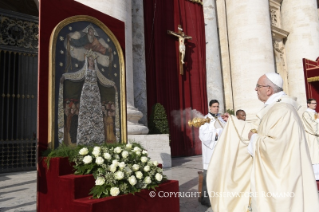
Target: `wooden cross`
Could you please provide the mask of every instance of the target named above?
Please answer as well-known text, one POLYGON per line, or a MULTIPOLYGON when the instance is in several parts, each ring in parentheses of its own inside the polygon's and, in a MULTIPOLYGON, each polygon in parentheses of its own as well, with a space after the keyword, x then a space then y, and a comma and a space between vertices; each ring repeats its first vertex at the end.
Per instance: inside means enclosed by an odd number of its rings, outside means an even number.
POLYGON ((185 35, 183 31, 182 30, 181 25, 178 25, 178 31, 177 33, 169 30, 167 30, 168 35, 169 34, 178 37, 179 45, 179 54, 180 74, 183 75, 184 73, 183 68, 185 53, 186 48, 184 43, 185 39, 192 39, 192 37, 190 36, 185 35))

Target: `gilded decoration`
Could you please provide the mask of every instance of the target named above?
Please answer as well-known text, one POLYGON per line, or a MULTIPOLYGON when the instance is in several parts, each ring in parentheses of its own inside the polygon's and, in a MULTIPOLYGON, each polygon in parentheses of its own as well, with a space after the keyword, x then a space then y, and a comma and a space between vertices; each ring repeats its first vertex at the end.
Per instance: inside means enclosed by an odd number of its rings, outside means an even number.
POLYGON ((36 23, 32 22, 5 16, 1 15, 0 18, 0 44, 3 45, 21 47, 27 49, 37 49, 38 47, 38 23, 36 23))
POLYGON ((312 82, 318 82, 319 80, 319 76, 315 76, 317 77, 313 77, 307 78, 307 80, 309 83, 312 82))
POLYGON ((196 3, 202 5, 203 5, 202 0, 188 0, 191 2, 196 3))
POLYGON ((119 43, 113 33, 101 21, 89 16, 75 16, 66 19, 58 24, 52 32, 50 42, 50 63, 49 96, 49 140, 52 148, 55 148, 63 143, 70 146, 75 145, 87 145, 109 143, 126 142, 126 112, 125 73, 123 53, 119 43))

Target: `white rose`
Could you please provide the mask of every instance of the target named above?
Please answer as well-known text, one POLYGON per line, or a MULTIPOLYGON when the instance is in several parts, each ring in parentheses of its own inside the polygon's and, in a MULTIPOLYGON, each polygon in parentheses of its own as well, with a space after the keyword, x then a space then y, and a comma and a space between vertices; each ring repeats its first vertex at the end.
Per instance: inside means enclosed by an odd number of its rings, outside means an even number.
POLYGON ((120 192, 119 188, 115 187, 112 187, 110 190, 110 194, 113 196, 117 196, 120 192))
POLYGON ((118 166, 118 164, 119 164, 117 160, 113 160, 112 163, 113 165, 118 166))
POLYGON ((111 158, 111 155, 108 153, 104 153, 104 158, 108 160, 112 159, 111 158))
POLYGON ((137 156, 141 155, 141 152, 139 151, 134 152, 137 154, 135 155, 139 155, 137 156))
POLYGON ((88 150, 85 146, 84 148, 82 148, 79 152, 79 154, 85 156, 83 155, 87 155, 89 151, 88 150))
POLYGON ((114 154, 114 158, 118 160, 120 159, 119 155, 118 154, 114 154))
POLYGON ((132 149, 132 144, 126 144, 126 148, 128 149, 132 149))
POLYGON ((144 151, 143 149, 142 154, 148 154, 148 153, 145 149, 144 151))
POLYGON ((129 154, 128 151, 123 151, 122 153, 122 157, 125 158, 127 158, 129 154))
POLYGON ((135 171, 136 178, 141 179, 142 179, 143 175, 142 172, 138 171, 136 173, 135 171))
POLYGON ((157 173, 155 176, 155 179, 160 182, 162 180, 163 176, 161 174, 157 173))
POLYGON ((95 146, 93 149, 93 151, 100 151, 101 149, 101 147, 95 146))
POLYGON ((115 179, 120 180, 122 180, 124 177, 124 173, 122 171, 118 171, 114 173, 114 175, 115 179))
POLYGON ((125 167, 124 169, 126 173, 130 175, 132 172, 132 171, 129 167, 125 167))
POLYGON ((92 154, 96 157, 100 156, 101 152, 101 148, 99 147, 94 147, 93 150, 92 154))
POLYGON ((142 157, 141 158, 141 162, 145 163, 146 162, 148 161, 148 158, 144 156, 142 157))
POLYGON ((129 183, 133 186, 137 183, 136 177, 133 175, 132 176, 128 178, 129 183))
POLYGON ((144 178, 144 183, 149 184, 151 183, 151 178, 148 176, 144 178))
POLYGON ((134 171, 138 171, 139 169, 139 165, 135 164, 132 166, 132 168, 134 171))
POLYGON ((158 162, 157 161, 153 161, 154 166, 158 166, 158 162))
POLYGON ((122 162, 117 165, 122 169, 126 166, 125 162, 122 162))
POLYGON ((89 154, 87 157, 86 155, 83 159, 83 162, 86 164, 88 164, 92 162, 92 158, 89 154))
POLYGON ((116 166, 113 164, 109 166, 109 170, 114 173, 117 169, 117 166, 116 166))
POLYGON ((133 151, 140 151, 142 150, 138 147, 134 147, 133 151))
POLYGON ((122 151, 121 147, 117 147, 114 149, 114 153, 120 153, 122 151))
POLYGON ((101 157, 97 157, 96 160, 96 164, 100 165, 104 163, 104 159, 101 157))
POLYGON ((97 177, 96 182, 95 180, 95 185, 103 185, 105 183, 105 179, 102 177, 97 177))
POLYGON ((146 172, 150 171, 150 166, 145 166, 144 169, 145 173, 146 172))

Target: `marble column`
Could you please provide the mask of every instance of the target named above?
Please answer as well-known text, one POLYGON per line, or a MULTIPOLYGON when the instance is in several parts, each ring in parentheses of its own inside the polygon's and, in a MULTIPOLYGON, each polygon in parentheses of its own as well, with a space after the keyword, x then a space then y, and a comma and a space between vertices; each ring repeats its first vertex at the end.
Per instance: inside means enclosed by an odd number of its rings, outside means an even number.
POLYGON ((206 50, 206 72, 207 94, 208 102, 213 99, 217 99, 220 104, 220 112, 224 112, 225 107, 224 100, 224 96, 223 81, 221 69, 221 62, 219 44, 219 40, 217 26, 216 13, 216 9, 215 0, 204 0, 203 3, 204 14, 205 28, 206 50))
POLYGON ((120 20, 125 23, 125 64, 126 72, 127 106, 127 127, 129 135, 146 134, 148 133, 148 128, 138 123, 139 120, 143 115, 138 109, 134 107, 134 92, 133 69, 133 53, 132 46, 133 48, 132 39, 132 6, 131 1, 121 0, 110 0, 106 1, 94 0, 75 0, 81 3, 96 10, 120 20))
POLYGON ((317 8, 317 4, 316 0, 283 0, 281 8, 281 13, 282 27, 290 33, 285 44, 286 55, 287 61, 289 89, 290 95, 296 97, 299 104, 306 108, 306 98, 303 69, 302 58, 306 58, 314 61, 319 55, 319 25, 317 8))
POLYGON ((147 103, 146 80, 146 74, 145 53, 145 49, 144 26, 144 19, 143 0, 132 0, 132 17, 133 51, 133 67, 134 89, 134 104, 136 108, 143 113, 143 117, 138 121, 147 126, 147 103))
POLYGON ((272 43, 270 18, 269 9, 269 4, 268 0, 248 0, 242 1, 226 0, 227 22, 228 26, 229 46, 231 66, 232 86, 233 92, 234 108, 235 110, 242 109, 246 111, 248 120, 256 119, 256 113, 262 108, 263 103, 258 100, 255 88, 258 78, 268 72, 275 72, 275 67, 272 43))
POLYGON ((225 103, 225 108, 228 109, 234 109, 233 100, 232 86, 231 71, 230 63, 229 48, 228 38, 227 25, 226 9, 225 0, 216 0, 216 6, 218 26, 219 40, 220 50, 221 60, 222 74, 223 84, 225 103))

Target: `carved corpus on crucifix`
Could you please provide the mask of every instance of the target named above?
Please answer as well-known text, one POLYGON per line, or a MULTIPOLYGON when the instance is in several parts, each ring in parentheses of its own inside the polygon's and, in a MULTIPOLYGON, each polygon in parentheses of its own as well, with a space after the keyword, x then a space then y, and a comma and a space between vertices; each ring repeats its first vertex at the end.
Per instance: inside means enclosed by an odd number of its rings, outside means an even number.
POLYGON ((184 74, 183 69, 184 60, 185 54, 185 49, 186 51, 185 44, 185 39, 192 39, 192 37, 190 36, 185 35, 182 31, 181 25, 178 25, 178 31, 177 33, 169 30, 167 30, 167 33, 172 35, 178 37, 179 45, 179 49, 180 55, 179 53, 180 69, 180 74, 182 75, 184 74))

